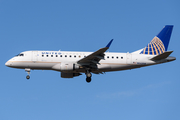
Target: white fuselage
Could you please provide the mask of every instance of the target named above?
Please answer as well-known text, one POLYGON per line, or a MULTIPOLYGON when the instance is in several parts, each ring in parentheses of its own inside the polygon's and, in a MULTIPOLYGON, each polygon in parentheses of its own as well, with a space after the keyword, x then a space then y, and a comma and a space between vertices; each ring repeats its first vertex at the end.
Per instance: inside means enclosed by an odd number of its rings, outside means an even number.
POLYGON ((104 47, 94 52, 84 52, 62 51, 26 51, 19 54, 11 59, 5 63, 6 66, 16 68, 25 69, 25 71, 29 74, 25 77, 28 79, 30 78, 29 73, 30 75, 30 70, 53 70, 61 72, 61 77, 64 78, 72 78, 83 74, 80 73, 85 73, 87 83, 91 82, 91 78, 92 74, 90 73, 99 74, 104 72, 117 71, 131 69, 138 68, 151 65, 163 63, 172 61, 176 59, 175 57, 169 57, 169 55, 174 51, 167 51, 168 46, 173 27, 172 25, 166 25, 160 32, 157 36, 155 36, 147 46, 142 49, 139 50, 132 53, 124 53, 106 52, 109 48, 113 40, 113 39, 104 47))
MULTIPOLYGON (((31 69, 50 70, 54 70, 62 72, 62 71, 59 67, 60 64, 65 63, 70 63, 77 64, 77 61, 91 54, 93 52, 79 52, 61 51, 26 51, 19 54, 19 55, 12 58, 8 61, 6 62, 6 66, 23 69, 31 69)), ((106 52, 104 58, 105 59, 100 60, 99 64, 97 64, 98 69, 93 70, 92 73, 101 72, 116 71, 130 69, 137 68, 150 65, 167 62, 169 61, 165 59, 160 61, 153 61, 149 59, 155 56, 153 55, 148 55, 132 53, 118 53, 106 52)), ((84 72, 85 74, 85 69, 84 69, 80 67, 79 69, 74 69, 76 70, 70 71, 75 73, 78 72, 84 72)))

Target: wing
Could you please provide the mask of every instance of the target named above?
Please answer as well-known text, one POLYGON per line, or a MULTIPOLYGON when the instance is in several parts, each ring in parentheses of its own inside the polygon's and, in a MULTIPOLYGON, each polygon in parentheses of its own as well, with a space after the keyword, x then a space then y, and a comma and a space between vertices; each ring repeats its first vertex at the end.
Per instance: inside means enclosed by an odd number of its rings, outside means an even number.
POLYGON ((99 65, 99 61, 102 59, 104 59, 104 52, 108 49, 109 49, 110 46, 113 40, 113 38, 107 45, 106 47, 100 49, 95 52, 94 52, 86 57, 78 61, 77 63, 87 67, 93 68, 97 66, 98 63, 99 65))

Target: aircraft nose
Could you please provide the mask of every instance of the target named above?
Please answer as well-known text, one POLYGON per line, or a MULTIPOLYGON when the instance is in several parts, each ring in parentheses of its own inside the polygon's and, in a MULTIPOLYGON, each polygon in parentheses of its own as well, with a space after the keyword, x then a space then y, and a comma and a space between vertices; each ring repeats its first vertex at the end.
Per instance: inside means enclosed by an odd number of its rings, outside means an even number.
POLYGON ((4 64, 9 67, 11 63, 8 61, 4 64))
POLYGON ((9 63, 8 64, 8 60, 5 64, 7 67, 9 63))

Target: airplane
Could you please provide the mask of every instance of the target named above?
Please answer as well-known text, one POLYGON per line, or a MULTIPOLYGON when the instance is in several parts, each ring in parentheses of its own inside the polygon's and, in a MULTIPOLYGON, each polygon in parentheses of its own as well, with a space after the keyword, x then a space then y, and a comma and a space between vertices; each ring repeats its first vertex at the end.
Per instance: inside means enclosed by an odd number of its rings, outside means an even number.
POLYGON ((86 77, 86 82, 91 82, 92 73, 97 74, 102 74, 106 72, 118 71, 138 68, 153 65, 169 62, 176 60, 176 57, 172 57, 168 56, 174 51, 167 51, 171 35, 173 29, 173 25, 166 25, 150 42, 148 45, 143 48, 139 50, 135 51, 131 53, 106 52, 109 48, 113 40, 113 39, 104 47, 94 52, 85 52, 63 51, 28 51, 22 52, 16 56, 12 58, 5 63, 6 66, 14 68, 25 69, 25 70, 28 74, 25 78, 30 79, 29 75, 31 70, 52 70, 61 72, 61 77, 64 78, 71 78, 82 75, 82 73, 85 73, 86 77))

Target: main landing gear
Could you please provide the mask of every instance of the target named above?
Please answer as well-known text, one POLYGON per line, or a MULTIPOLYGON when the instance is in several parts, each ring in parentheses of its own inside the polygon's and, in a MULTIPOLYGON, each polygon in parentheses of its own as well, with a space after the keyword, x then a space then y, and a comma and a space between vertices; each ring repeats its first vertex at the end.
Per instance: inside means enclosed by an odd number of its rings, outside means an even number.
POLYGON ((26 68, 25 69, 25 70, 28 74, 26 77, 27 80, 31 79, 30 78, 30 70, 32 69, 26 68))
POLYGON ((91 82, 91 78, 92 74, 88 71, 86 73, 86 82, 89 82, 87 83, 91 82))

